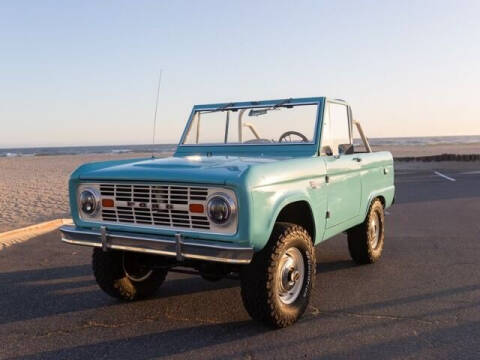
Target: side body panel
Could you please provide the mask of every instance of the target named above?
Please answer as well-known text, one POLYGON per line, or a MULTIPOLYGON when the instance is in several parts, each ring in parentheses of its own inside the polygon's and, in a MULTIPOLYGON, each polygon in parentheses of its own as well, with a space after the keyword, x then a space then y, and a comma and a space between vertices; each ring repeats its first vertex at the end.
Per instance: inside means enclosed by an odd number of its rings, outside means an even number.
POLYGON ((390 207, 393 201, 395 189, 394 184, 394 176, 393 159, 391 153, 387 152, 374 152, 370 153, 362 153, 353 155, 361 159, 359 176, 361 183, 362 190, 359 210, 357 216, 328 228, 325 231, 323 240, 330 238, 346 230, 363 222, 367 214, 371 201, 375 198, 380 196, 383 200, 386 208, 390 207))
POLYGON ((299 201, 304 201, 309 204, 315 224, 315 245, 363 222, 366 216, 371 201, 376 197, 381 197, 384 201, 386 208, 392 205, 394 194, 394 172, 392 155, 388 152, 378 152, 376 153, 363 153, 341 156, 346 163, 342 167, 340 161, 334 171, 333 178, 327 184, 325 180, 328 173, 328 159, 320 157, 287 160, 252 168, 249 175, 248 190, 251 196, 250 223, 249 235, 250 243, 257 251, 263 248, 268 240, 278 215, 286 205, 299 201), (326 211, 337 211, 336 217, 326 218, 326 211), (360 163, 353 159, 360 158, 360 163), (334 222, 329 223, 333 218, 334 222))
POLYGON ((357 216, 359 212, 361 202, 362 186, 360 171, 360 163, 356 161, 356 155, 342 155, 338 157, 328 156, 324 157, 327 169, 328 183, 326 188, 328 195, 328 215, 326 228, 329 228, 347 221, 357 216))

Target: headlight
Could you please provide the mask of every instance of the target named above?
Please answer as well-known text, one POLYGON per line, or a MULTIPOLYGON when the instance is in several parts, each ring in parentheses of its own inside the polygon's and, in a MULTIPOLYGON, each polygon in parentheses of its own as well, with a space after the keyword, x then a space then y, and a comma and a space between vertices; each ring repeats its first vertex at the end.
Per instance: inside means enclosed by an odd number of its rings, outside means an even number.
POLYGON ((234 201, 227 195, 223 193, 217 193, 211 196, 207 204, 207 214, 211 221, 218 225, 227 225, 233 220, 236 215, 236 206, 234 201))
POLYGON ((89 188, 81 192, 79 200, 80 206, 81 211, 85 214, 89 216, 94 216, 98 211, 100 207, 100 197, 97 191, 89 188))

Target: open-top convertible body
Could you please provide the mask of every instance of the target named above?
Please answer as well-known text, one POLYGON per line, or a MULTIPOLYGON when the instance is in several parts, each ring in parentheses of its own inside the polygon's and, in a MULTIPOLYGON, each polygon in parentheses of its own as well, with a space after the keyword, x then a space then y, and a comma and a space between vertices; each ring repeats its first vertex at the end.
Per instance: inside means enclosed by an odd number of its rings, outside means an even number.
POLYGON ((191 268, 208 280, 217 280, 223 277, 240 277, 243 303, 253 318, 278 327, 286 326, 297 320, 306 309, 315 277, 315 255, 314 246, 342 232, 347 232, 350 254, 357 263, 371 263, 379 258, 384 244, 384 210, 394 201, 394 173, 392 155, 388 152, 372 152, 359 124, 353 120, 351 108, 344 101, 317 97, 294 99, 202 105, 194 106, 176 152, 172 157, 135 159, 84 164, 72 174, 69 185, 71 210, 75 225, 62 227, 62 241, 69 243, 94 247, 93 268, 98 283, 103 290, 114 297, 130 300, 153 294, 165 279, 167 272, 191 268), (357 127, 364 144, 360 147, 353 146, 353 126, 357 127))

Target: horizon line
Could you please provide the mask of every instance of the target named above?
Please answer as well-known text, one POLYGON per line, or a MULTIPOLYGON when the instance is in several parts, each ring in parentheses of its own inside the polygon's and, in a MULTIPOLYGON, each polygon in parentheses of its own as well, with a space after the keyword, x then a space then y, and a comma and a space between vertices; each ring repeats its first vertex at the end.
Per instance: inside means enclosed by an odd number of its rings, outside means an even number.
MULTIPOLYGON (((108 147, 135 146, 148 146, 152 147, 159 146, 178 146, 178 143, 169 143, 160 143, 154 144, 150 143, 141 143, 119 144, 107 144, 85 145, 49 145, 51 146, 41 145, 13 146, 5 147, 0 145, 0 150, 26 149, 41 148, 70 148, 93 147, 108 147)), ((445 138, 468 137, 480 137, 480 134, 476 134, 474 135, 445 135, 423 136, 400 136, 394 137, 390 136, 380 137, 367 137, 370 139, 403 139, 426 138, 445 138)), ((354 139, 361 139, 358 137, 354 137, 354 139)))

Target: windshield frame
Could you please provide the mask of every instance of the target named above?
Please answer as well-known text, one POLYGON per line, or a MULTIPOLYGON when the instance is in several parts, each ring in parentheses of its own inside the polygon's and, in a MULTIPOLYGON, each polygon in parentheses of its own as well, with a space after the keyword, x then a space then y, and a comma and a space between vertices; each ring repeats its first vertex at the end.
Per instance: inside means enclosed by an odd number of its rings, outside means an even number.
POLYGON ((199 105, 194 105, 180 140, 178 147, 238 147, 253 146, 257 147, 284 146, 318 146, 320 137, 319 130, 319 124, 323 113, 324 97, 312 97, 314 98, 279 99, 273 100, 244 102, 211 104, 199 105), (277 105, 282 107, 304 105, 317 105, 316 115, 314 127, 314 137, 311 142, 307 142, 291 143, 287 142, 258 144, 238 143, 214 143, 184 144, 191 130, 192 124, 197 112, 218 110, 225 111, 236 109, 243 109, 273 107, 277 105))

